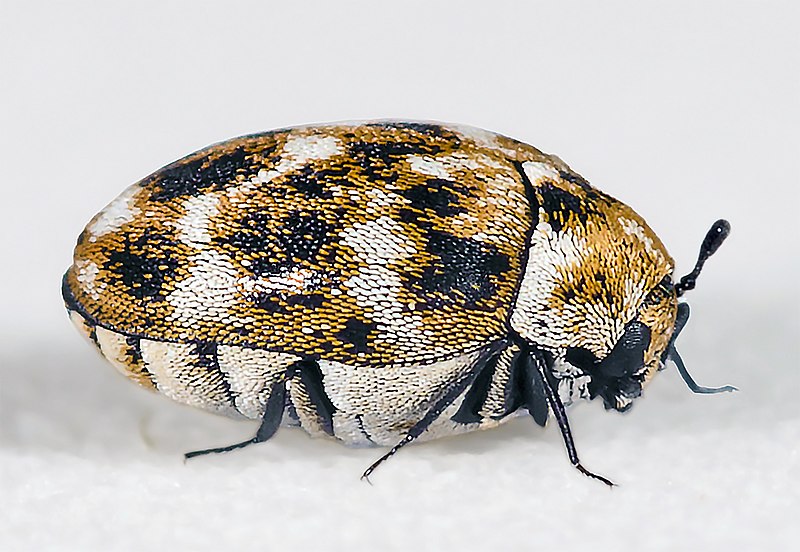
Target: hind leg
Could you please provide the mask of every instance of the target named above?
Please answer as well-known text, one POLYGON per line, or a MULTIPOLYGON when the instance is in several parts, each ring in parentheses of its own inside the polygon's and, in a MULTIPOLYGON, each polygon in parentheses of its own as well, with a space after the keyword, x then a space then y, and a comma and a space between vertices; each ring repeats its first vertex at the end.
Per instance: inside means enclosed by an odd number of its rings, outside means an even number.
POLYGON ((190 452, 185 454, 186 459, 211 453, 220 453, 242 448, 249 445, 266 441, 270 439, 275 433, 280 425, 283 415, 285 405, 286 385, 285 379, 281 379, 272 385, 271 392, 267 401, 261 424, 256 434, 253 438, 246 441, 223 447, 202 450, 190 452))

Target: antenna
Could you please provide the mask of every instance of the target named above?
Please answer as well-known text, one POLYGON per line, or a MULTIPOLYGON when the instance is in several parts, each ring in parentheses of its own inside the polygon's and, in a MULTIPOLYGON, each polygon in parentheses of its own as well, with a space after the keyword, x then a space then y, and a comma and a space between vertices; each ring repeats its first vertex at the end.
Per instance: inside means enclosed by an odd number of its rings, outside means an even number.
POLYGON ((696 263, 692 271, 688 274, 682 277, 679 282, 675 285, 675 290, 678 297, 682 296, 685 292, 695 288, 696 281, 707 259, 714 254, 730 233, 730 226, 729 222, 723 219, 718 219, 712 226, 707 233, 701 245, 699 255, 696 263))

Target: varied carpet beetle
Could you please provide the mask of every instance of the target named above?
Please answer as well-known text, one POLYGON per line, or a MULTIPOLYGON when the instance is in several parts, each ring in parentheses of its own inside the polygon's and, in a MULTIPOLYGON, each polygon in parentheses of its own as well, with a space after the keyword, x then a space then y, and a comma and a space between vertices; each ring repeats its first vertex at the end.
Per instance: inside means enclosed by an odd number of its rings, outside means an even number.
POLYGON ((718 220, 704 241, 696 269, 675 284, 672 259, 657 236, 631 208, 593 187, 558 158, 510 138, 470 127, 414 122, 382 121, 298 127, 242 137, 214 145, 162 168, 126 190, 90 221, 78 240, 73 263, 63 278, 63 296, 72 321, 116 368, 135 382, 180 402, 230 416, 262 420, 256 436, 245 443, 186 454, 222 452, 269 439, 280 425, 298 425, 312 435, 331 436, 350 446, 393 446, 364 476, 406 443, 496 426, 525 411, 542 427, 552 413, 560 428, 572 464, 585 474, 611 483, 580 465, 564 408, 577 399, 601 398, 607 408, 626 411, 654 374, 672 359, 694 392, 721 391, 697 386, 688 375, 673 345, 690 312, 677 298, 693 287, 702 265, 728 234, 728 223, 718 220))

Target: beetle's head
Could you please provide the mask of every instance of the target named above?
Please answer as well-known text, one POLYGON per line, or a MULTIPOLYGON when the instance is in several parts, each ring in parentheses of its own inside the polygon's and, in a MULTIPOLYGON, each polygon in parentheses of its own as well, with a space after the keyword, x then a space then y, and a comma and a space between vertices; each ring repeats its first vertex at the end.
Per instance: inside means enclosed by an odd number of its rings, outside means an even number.
POLYGON ((674 360, 692 388, 692 384, 674 348, 674 340, 688 317, 688 305, 677 302, 680 295, 692 288, 705 260, 714 252, 728 234, 729 226, 726 221, 717 221, 704 239, 697 267, 677 283, 673 282, 673 262, 663 245, 642 219, 628 208, 609 199, 601 212, 572 224, 553 224, 545 217, 532 233, 528 264, 511 321, 513 329, 530 344, 543 350, 551 360, 552 375, 557 381, 562 402, 569 403, 578 398, 591 399, 601 397, 606 408, 626 411, 644 386, 668 359, 674 360))
POLYGON ((625 324, 623 332, 605 356, 597 357, 587 350, 579 348, 567 349, 563 360, 570 366, 577 367, 590 376, 586 389, 590 398, 602 397, 606 407, 622 411, 627 410, 641 391, 642 387, 656 372, 664 367, 667 360, 674 361, 685 381, 694 392, 706 393, 735 390, 729 386, 714 389, 698 386, 689 376, 675 347, 675 341, 688 320, 690 307, 684 302, 678 303, 678 298, 693 288, 705 262, 718 248, 729 234, 730 226, 726 220, 717 220, 710 229, 702 243, 699 256, 694 269, 677 283, 673 283, 671 274, 665 277, 649 292, 638 306, 634 317, 625 324))

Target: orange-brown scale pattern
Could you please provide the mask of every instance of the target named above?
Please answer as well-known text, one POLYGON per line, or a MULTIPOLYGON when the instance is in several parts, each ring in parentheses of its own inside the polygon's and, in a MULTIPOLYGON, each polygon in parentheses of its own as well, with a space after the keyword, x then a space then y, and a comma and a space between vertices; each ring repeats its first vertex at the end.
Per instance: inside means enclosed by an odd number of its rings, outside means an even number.
POLYGON ((521 269, 520 261, 531 216, 520 176, 512 164, 513 158, 547 160, 537 149, 500 137, 491 148, 445 127, 380 124, 297 129, 241 138, 208 148, 162 169, 131 188, 123 217, 98 230, 97 217, 81 235, 66 281, 85 314, 105 326, 130 335, 175 342, 200 340, 306 354, 356 365, 377 365, 447 357, 462 350, 474 349, 505 331, 504 326, 521 269), (377 290, 389 281, 393 284, 388 295, 377 290), (86 266, 93 274, 87 287, 86 266))

